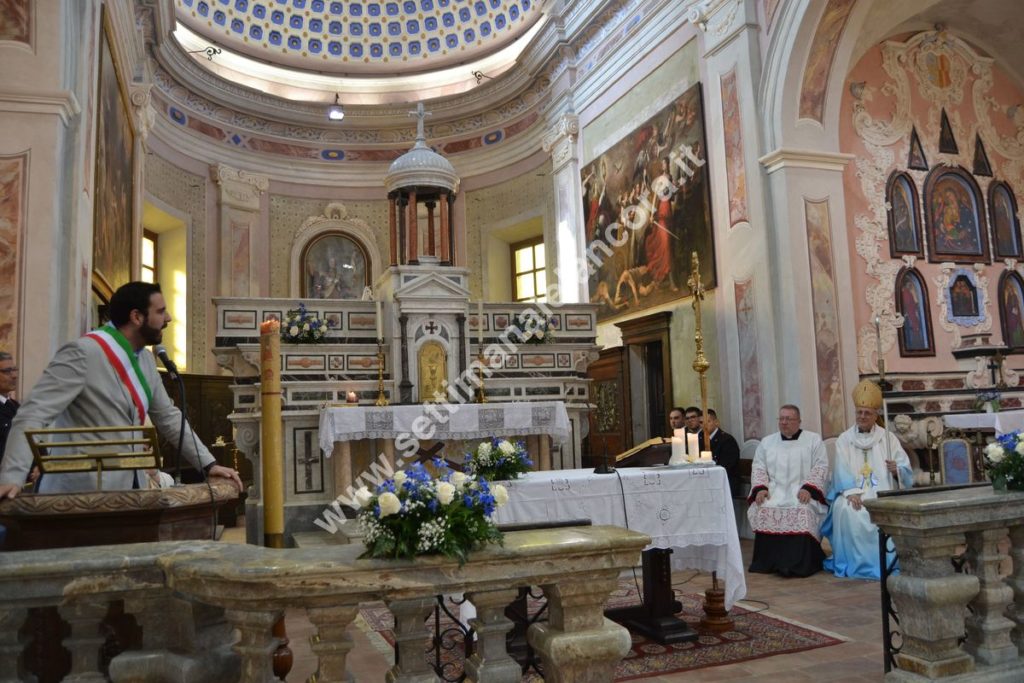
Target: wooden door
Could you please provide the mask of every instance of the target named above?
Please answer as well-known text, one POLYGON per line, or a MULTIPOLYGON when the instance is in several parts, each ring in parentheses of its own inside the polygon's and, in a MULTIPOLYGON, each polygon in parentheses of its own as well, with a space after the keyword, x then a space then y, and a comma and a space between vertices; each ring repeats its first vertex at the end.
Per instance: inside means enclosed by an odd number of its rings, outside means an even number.
POLYGON ((631 423, 628 379, 624 368, 625 358, 623 346, 602 350, 600 358, 588 367, 588 376, 591 380, 591 398, 596 406, 589 414, 589 433, 583 444, 582 463, 584 467, 594 467, 606 453, 610 457, 629 449, 632 445, 629 427, 631 423))

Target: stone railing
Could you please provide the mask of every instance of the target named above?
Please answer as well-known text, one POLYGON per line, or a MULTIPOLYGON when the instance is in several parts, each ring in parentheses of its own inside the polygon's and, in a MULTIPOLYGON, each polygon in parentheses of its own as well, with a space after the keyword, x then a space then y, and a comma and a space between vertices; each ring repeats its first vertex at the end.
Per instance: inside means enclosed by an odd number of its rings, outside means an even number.
POLYGON ((974 488, 892 496, 864 502, 874 523, 892 537, 898 555, 901 574, 889 577, 887 585, 898 616, 904 645, 894 659, 899 668, 886 675, 886 681, 963 680, 1024 681, 1024 492, 994 492, 991 487, 974 488), (998 546, 1008 535, 1011 543, 1012 575, 1002 579, 998 568, 1006 556, 998 546), (956 573, 951 558, 965 545, 968 573, 956 573))
POLYGON ((472 554, 465 566, 438 556, 405 561, 360 560, 361 545, 276 550, 208 542, 175 542, 0 553, 0 682, 30 680, 21 660, 27 644, 21 635, 30 608, 55 606, 71 631, 62 644, 71 653, 71 671, 65 681, 102 681, 100 653, 105 640, 99 628, 112 601, 121 601, 141 631, 141 648, 119 653, 108 665, 111 681, 164 681, 272 683, 272 654, 279 645, 271 630, 286 608, 304 608, 316 632, 311 647, 319 660, 318 683, 349 681, 345 659, 353 644, 347 630, 363 601, 385 601, 395 618, 396 662, 387 680, 419 683, 436 680, 423 654, 429 640, 424 621, 435 605, 435 594, 465 592, 479 612, 472 624, 478 635, 477 649, 465 665, 469 681, 518 682, 520 667, 505 651, 505 635, 513 625, 503 614, 521 586, 541 586, 549 602, 550 621, 531 625, 527 639, 540 657, 548 681, 612 681, 615 664, 627 653, 631 640, 627 630, 603 618, 603 606, 623 569, 636 566, 648 536, 621 528, 592 526, 506 533, 504 547, 490 547, 472 554))

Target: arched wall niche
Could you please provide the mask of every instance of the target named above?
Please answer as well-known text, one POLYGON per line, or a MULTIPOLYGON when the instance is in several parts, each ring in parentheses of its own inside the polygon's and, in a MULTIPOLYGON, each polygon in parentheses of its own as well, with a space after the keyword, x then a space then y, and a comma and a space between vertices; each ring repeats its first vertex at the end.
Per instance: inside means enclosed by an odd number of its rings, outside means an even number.
POLYGON ((348 210, 342 202, 331 202, 324 210, 323 214, 307 218, 296 233, 292 243, 290 259, 289 296, 296 298, 318 298, 307 293, 307 284, 304 280, 305 270, 305 258, 310 249, 330 236, 338 236, 352 241, 360 251, 366 261, 366 279, 357 296, 344 298, 361 298, 362 287, 372 285, 381 274, 383 265, 382 257, 377 247, 373 229, 363 220, 348 216, 348 210))

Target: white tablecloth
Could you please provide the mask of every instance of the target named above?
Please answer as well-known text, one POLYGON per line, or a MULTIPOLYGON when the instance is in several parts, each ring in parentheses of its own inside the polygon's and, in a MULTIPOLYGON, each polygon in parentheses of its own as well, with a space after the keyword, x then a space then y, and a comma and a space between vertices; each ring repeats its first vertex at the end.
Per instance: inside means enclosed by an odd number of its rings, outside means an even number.
POLYGON ((567 443, 571 435, 571 425, 564 403, 557 401, 536 402, 497 403, 452 405, 450 412, 444 412, 444 407, 421 405, 330 407, 323 409, 320 414, 319 435, 320 446, 325 455, 329 457, 336 441, 349 441, 380 438, 395 438, 403 434, 410 434, 418 438, 417 431, 430 434, 425 439, 432 441, 532 435, 547 435, 559 442, 567 443), (445 419, 436 419, 435 413, 441 414, 445 419))
POLYGON ((645 468, 621 468, 617 474, 596 475, 590 470, 563 470, 531 473, 510 483, 510 503, 497 511, 495 519, 499 524, 522 523, 589 518, 595 525, 617 525, 647 534, 653 539, 650 547, 673 548, 672 565, 674 570, 689 568, 707 572, 716 571, 725 582, 727 608, 746 595, 744 569, 728 480, 724 469, 713 466, 693 469, 645 468))
POLYGON ((1003 434, 1024 429, 1024 410, 1013 410, 988 413, 969 413, 945 415, 943 419, 947 427, 962 429, 994 429, 997 434, 1003 434))

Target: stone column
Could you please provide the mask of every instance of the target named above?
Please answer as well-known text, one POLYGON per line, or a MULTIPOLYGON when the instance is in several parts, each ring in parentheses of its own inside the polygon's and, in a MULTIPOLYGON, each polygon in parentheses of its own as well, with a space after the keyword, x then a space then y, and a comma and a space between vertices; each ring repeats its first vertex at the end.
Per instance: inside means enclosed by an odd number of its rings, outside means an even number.
POLYGON ((334 466, 335 496, 348 495, 351 490, 353 478, 352 473, 352 464, 351 441, 341 441, 335 443, 334 449, 332 453, 332 460, 334 460, 334 466))
POLYGON ((25 672, 22 667, 22 655, 26 644, 21 640, 19 632, 26 620, 28 609, 13 607, 0 608, 0 683, 18 683, 25 680, 25 672))
POLYGON ((396 212, 396 198, 393 196, 389 196, 389 213, 390 257, 390 266, 398 265, 398 228, 396 212))
POLYGON ((387 673, 385 679, 388 683, 433 683, 439 680, 427 662, 424 652, 430 641, 424 622, 435 606, 436 599, 432 597, 392 600, 387 604, 395 619, 395 664, 387 673))
POLYGON ((420 252, 418 230, 418 218, 417 213, 418 207, 416 191, 409 192, 408 219, 408 252, 407 263, 411 265, 417 265, 420 252))
POLYGON ((213 178, 219 187, 219 220, 220 266, 219 293, 223 296, 254 297, 267 295, 269 291, 269 274, 258 265, 269 261, 269 236, 261 219, 261 196, 267 191, 269 184, 268 176, 244 171, 222 164, 211 166, 213 178), (265 279, 267 285, 260 287, 265 279))
POLYGON ((427 230, 428 234, 427 245, 427 251, 430 256, 439 256, 436 252, 435 225, 434 210, 436 206, 436 203, 432 201, 427 201, 425 205, 427 209, 427 230))
POLYGON ((450 251, 451 231, 449 208, 449 196, 447 192, 443 192, 440 196, 439 201, 440 243, 440 253, 441 265, 452 265, 452 259, 450 251))
POLYGON ((1006 614, 1016 625, 1011 634, 1011 639, 1017 647, 1020 656, 1024 657, 1024 524, 1010 526, 1009 533, 1011 544, 1010 553, 1013 568, 1011 576, 1007 578, 1006 582, 1013 591, 1014 603, 1006 614))
MULTIPOLYGON (((974 660, 958 643, 964 632, 964 617, 967 605, 979 593, 979 577, 954 573, 950 559, 955 553, 957 546, 964 543, 963 534, 935 532, 927 537, 900 533, 898 529, 891 532, 900 562, 901 574, 889 577, 888 586, 899 617, 904 643, 900 653, 895 656, 900 671, 931 678, 939 678, 974 671, 974 660)), ((900 672, 891 672, 886 679, 901 680, 900 672)))
POLYGON ((973 611, 966 619, 967 640, 965 648, 978 662, 989 665, 1015 660, 1018 656, 1018 650, 1011 640, 1011 631, 1015 624, 1003 615, 1013 600, 1013 589, 1004 583, 999 574, 999 565, 1005 556, 999 552, 998 544, 1007 534, 1005 527, 967 532, 967 557, 980 584, 979 593, 970 604, 973 611))
POLYGON ((545 681, 552 683, 597 683, 613 681, 616 664, 630 651, 631 639, 628 630, 606 619, 603 614, 604 604, 612 590, 617 586, 617 572, 609 571, 588 579, 542 586, 549 603, 550 621, 531 625, 527 633, 528 642, 540 656, 543 664, 545 681))
POLYGON ((489 683, 518 683, 522 677, 521 667, 508 654, 506 648, 506 635, 514 625, 505 615, 505 609, 517 596, 518 592, 515 588, 504 590, 468 593, 467 597, 477 609, 477 616, 469 621, 478 637, 475 651, 466 662, 465 668, 467 679, 475 683, 482 681, 489 683))
POLYGON ((241 670, 240 683, 279 683, 273 672, 272 656, 281 641, 272 635, 272 627, 283 614, 281 610, 254 611, 237 609, 227 609, 226 616, 231 624, 239 630, 240 637, 233 649, 241 656, 241 670))
POLYGON ((346 669, 346 658, 353 645, 352 638, 347 629, 358 613, 359 605, 341 605, 329 607, 307 607, 307 614, 317 633, 311 637, 311 648, 318 658, 318 669, 314 679, 319 683, 348 683, 356 680, 346 669))
POLYGON ((61 618, 68 622, 71 628, 71 634, 63 642, 65 647, 71 654, 71 671, 64 681, 75 683, 103 683, 107 679, 99 670, 100 650, 105 640, 100 631, 100 624, 108 612, 108 602, 97 596, 73 600, 59 607, 61 618))
MULTIPOLYGON (((557 273, 558 291, 561 303, 578 303, 590 300, 584 271, 584 241, 579 158, 577 152, 577 139, 579 132, 579 121, 575 114, 566 113, 561 115, 542 140, 543 151, 552 155, 552 178, 555 188, 555 207, 556 223, 552 240, 545 240, 550 244, 555 244, 555 268, 557 273)), ((549 272, 548 283, 556 281, 549 272)))
POLYGON ((407 250, 406 244, 408 239, 407 233, 408 217, 408 198, 404 192, 400 190, 398 193, 397 202, 398 229, 399 247, 398 251, 399 255, 399 263, 404 264, 408 263, 407 250))

